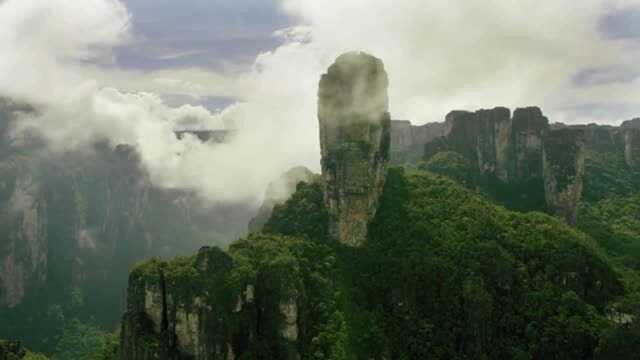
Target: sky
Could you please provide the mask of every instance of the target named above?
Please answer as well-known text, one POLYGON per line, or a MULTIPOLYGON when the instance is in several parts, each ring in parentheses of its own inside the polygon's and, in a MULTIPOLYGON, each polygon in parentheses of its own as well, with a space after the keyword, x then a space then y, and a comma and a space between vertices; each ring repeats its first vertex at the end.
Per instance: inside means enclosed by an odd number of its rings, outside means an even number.
POLYGON ((640 115, 640 0, 520 1, 487 0, 227 0, 0 0, 0 94, 36 105, 41 111, 20 119, 13 131, 17 135, 27 130, 40 132, 52 152, 82 150, 98 139, 137 147, 143 164, 158 187, 194 189, 213 201, 259 201, 268 183, 293 166, 304 165, 315 171, 319 169, 319 147, 316 102, 319 77, 340 53, 353 50, 366 51, 382 59, 390 78, 389 94, 392 118, 410 120, 417 124, 443 120, 448 111, 460 109, 472 110, 500 106, 516 107, 538 105, 553 122, 614 124, 640 115), (216 145, 203 144, 194 139, 176 140, 172 130, 188 128, 231 128, 239 130, 231 142, 216 145))
MULTIPOLYGON (((175 68, 201 67, 228 72, 246 70, 260 53, 275 49, 283 44, 283 40, 274 35, 275 31, 299 24, 299 18, 283 10, 283 3, 276 0, 185 0, 181 1, 161 0, 127 0, 126 4, 131 13, 133 28, 138 40, 117 50, 118 66, 129 69, 144 70, 175 68)), ((595 24, 600 36, 613 41, 628 41, 640 47, 640 8, 636 4, 621 2, 619 6, 603 12, 595 24)), ((563 122, 617 122, 626 117, 640 115, 640 107, 629 103, 611 103, 605 99, 592 99, 580 104, 557 108, 563 113, 563 122)), ((603 85, 636 81, 640 75, 636 69, 619 64, 613 64, 609 66, 577 68, 566 74, 578 88, 585 88, 595 84, 603 85)), ((234 101, 233 97, 210 97, 199 99, 189 99, 181 96, 166 94, 169 101, 175 104, 187 101, 199 103, 214 109, 228 105, 234 101)), ((418 115, 414 122, 441 121, 438 117, 425 120, 418 115)), ((567 11, 574 6, 566 2, 567 11)), ((497 98, 495 105, 501 105, 497 98)))

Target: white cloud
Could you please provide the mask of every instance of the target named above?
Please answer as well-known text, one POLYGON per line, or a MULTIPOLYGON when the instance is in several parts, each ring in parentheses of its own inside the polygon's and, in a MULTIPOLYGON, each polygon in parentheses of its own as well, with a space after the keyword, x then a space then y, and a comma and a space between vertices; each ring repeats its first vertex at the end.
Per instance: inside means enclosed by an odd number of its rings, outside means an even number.
POLYGON ((292 166, 305 165, 317 170, 319 166, 318 128, 316 114, 317 85, 321 74, 342 51, 365 50, 383 59, 391 80, 390 97, 393 117, 425 121, 440 121, 447 112, 455 108, 471 109, 499 105, 511 106, 541 105, 554 120, 577 121, 574 109, 601 102, 613 108, 635 103, 640 84, 633 82, 576 87, 573 78, 581 70, 619 65, 638 70, 637 53, 624 42, 605 39, 598 30, 600 17, 619 6, 640 3, 636 0, 619 1, 601 0, 564 1, 444 0, 343 0, 339 1, 283 0, 284 10, 299 20, 300 26, 276 33, 286 40, 282 46, 258 56, 252 69, 242 72, 217 73, 197 68, 143 72, 99 68, 86 62, 90 58, 113 56, 109 50, 131 38, 128 12, 118 0, 48 0, 5 0, 0 7, 0 92, 42 104, 45 110, 39 118, 26 119, 20 126, 36 126, 45 134, 53 149, 82 147, 97 137, 106 137, 112 142, 136 145, 154 181, 161 186, 194 188, 214 200, 246 202, 262 195, 267 183, 292 166), (235 123, 240 131, 231 143, 216 145, 201 144, 193 138, 178 142, 171 131, 186 118, 196 118, 205 124, 235 123), (221 96, 238 98, 240 102, 215 115, 200 107, 169 108, 160 100, 160 94, 174 94, 194 97, 221 96))
POLYGON ((87 0, 70 2, 66 0, 8 0, 0 3, 0 53, 4 55, 0 56, 0 90, 15 96, 37 97, 38 101, 49 102, 61 97, 66 91, 84 81, 73 70, 84 61, 108 55, 112 47, 124 43, 128 38, 129 16, 124 6, 117 0, 87 0))
POLYGON ((618 1, 602 0, 566 1, 440 0, 352 0, 325 2, 310 0, 284 0, 285 9, 313 27, 313 45, 335 55, 346 50, 357 49, 368 51, 383 59, 391 78, 391 105, 394 116, 422 121, 439 121, 447 111, 456 108, 470 109, 499 105, 515 106, 540 105, 553 115, 555 110, 594 101, 612 103, 619 102, 615 94, 598 98, 584 98, 585 92, 573 90, 572 77, 585 68, 621 63, 625 59, 637 59, 638 52, 623 43, 606 40, 599 30, 601 17, 619 7, 640 3, 635 0, 618 1))

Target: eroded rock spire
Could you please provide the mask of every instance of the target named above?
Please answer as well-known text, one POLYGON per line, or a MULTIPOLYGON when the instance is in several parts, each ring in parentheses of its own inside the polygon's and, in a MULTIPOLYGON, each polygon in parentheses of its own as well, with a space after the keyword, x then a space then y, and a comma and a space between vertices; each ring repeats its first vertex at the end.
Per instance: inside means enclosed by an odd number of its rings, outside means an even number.
POLYGON ((348 246, 358 246, 366 240, 368 224, 375 214, 379 197, 383 189, 390 145, 390 116, 388 110, 388 78, 382 61, 370 55, 360 52, 352 52, 340 56, 320 81, 318 114, 320 125, 320 134, 322 158, 322 173, 326 184, 325 201, 330 215, 329 228, 331 236, 348 246))

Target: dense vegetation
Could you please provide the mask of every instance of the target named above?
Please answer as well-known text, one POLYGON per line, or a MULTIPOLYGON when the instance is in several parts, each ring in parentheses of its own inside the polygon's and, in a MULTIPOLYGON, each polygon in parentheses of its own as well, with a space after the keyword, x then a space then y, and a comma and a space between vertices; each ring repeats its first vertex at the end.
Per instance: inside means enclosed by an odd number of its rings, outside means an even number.
POLYGON ((619 196, 629 194, 640 191, 640 169, 636 168, 631 168, 626 165, 623 151, 595 151, 591 150, 587 151, 585 165, 585 186, 583 196, 586 202, 592 203, 613 196, 619 196))
MULTIPOLYGON (((591 237, 541 213, 515 213, 493 205, 482 196, 464 188, 445 178, 418 171, 407 173, 402 169, 392 169, 389 174, 379 211, 370 228, 370 238, 362 249, 347 249, 322 238, 322 212, 321 189, 302 185, 300 191, 284 206, 275 211, 267 229, 272 232, 307 237, 327 244, 335 254, 337 280, 333 286, 324 289, 336 305, 323 326, 332 329, 329 333, 317 334, 309 341, 324 339, 330 352, 318 353, 302 352, 309 359, 389 358, 396 359, 437 358, 477 359, 510 358, 578 359, 607 358, 620 349, 618 343, 637 330, 637 322, 630 321, 628 304, 633 304, 633 293, 623 267, 613 267, 611 260, 591 237), (309 224, 314 217, 318 225, 309 224), (621 318, 612 314, 627 314, 621 318)), ((618 210, 626 214, 639 214, 627 208, 618 210)), ((619 232, 626 233, 637 224, 633 223, 619 232)), ((627 341, 625 351, 638 345, 627 341)), ((629 206, 637 206, 637 201, 629 200, 629 206)))
MULTIPOLYGON (((390 169, 377 215, 370 225, 368 240, 362 248, 346 248, 328 238, 327 228, 328 214, 324 206, 322 184, 300 184, 290 200, 275 208, 262 233, 235 242, 226 253, 216 248, 204 249, 199 254, 167 261, 152 260, 135 267, 130 279, 157 284, 164 283, 180 306, 190 309, 198 298, 215 305, 220 316, 205 325, 236 335, 233 340, 245 344, 241 359, 287 359, 290 345, 280 334, 284 326, 280 306, 283 299, 294 299, 298 306, 298 338, 295 346, 304 359, 630 359, 640 352, 640 199, 637 180, 621 160, 588 155, 585 194, 576 230, 541 212, 516 212, 511 210, 544 210, 541 179, 530 179, 530 183, 503 184, 497 179, 478 175, 459 153, 441 152, 419 166, 422 170, 390 169), (258 304, 243 312, 236 311, 239 293, 248 296, 249 286, 258 304), (260 314, 260 327, 251 319, 260 314)), ((116 360, 120 335, 109 333, 85 303, 100 304, 101 288, 75 288, 58 277, 41 294, 58 294, 39 310, 37 297, 26 299, 23 312, 0 313, 3 331, 23 339, 36 339, 54 360, 116 360)), ((93 211, 82 204, 93 203, 76 194, 65 194, 57 206, 72 209, 59 215, 86 217, 90 223, 93 211)), ((64 219, 53 222, 52 234, 65 234, 64 219)), ((23 359, 42 360, 45 356, 25 351, 23 359)), ((147 344, 151 350, 158 346, 160 338, 150 337, 147 344)), ((157 219, 171 217, 155 204, 157 219)), ((64 274, 71 269, 58 268, 52 274, 64 274)), ((165 237, 181 237, 178 230, 165 237)))
POLYGON ((23 348, 20 343, 14 342, 10 342, 6 340, 0 340, 0 360, 48 360, 48 358, 41 354, 32 352, 28 350, 23 348))
MULTIPOLYGON (((331 351, 331 346, 327 347, 334 335, 331 323, 335 307, 335 256, 329 247, 306 238, 281 235, 254 234, 233 244, 226 253, 216 248, 204 248, 195 256, 177 258, 167 262, 156 259, 143 263, 134 269, 131 276, 134 286, 141 284, 161 284, 172 297, 171 302, 180 308, 189 311, 195 308, 194 299, 199 298, 215 307, 216 318, 205 325, 218 337, 210 340, 215 343, 223 343, 229 336, 241 345, 241 353, 235 354, 244 359, 274 359, 287 358, 289 343, 279 335, 283 326, 280 307, 282 303, 292 299, 301 305, 298 310, 300 325, 300 348, 306 353, 331 351), (238 294, 242 294, 242 300, 238 300, 238 294)), ((146 333, 148 347, 160 348, 161 339, 152 334, 146 333)))
POLYGON ((492 173, 482 173, 478 171, 476 166, 460 153, 453 151, 441 151, 434 154, 424 161, 418 163, 418 168, 432 173, 448 177, 468 188, 482 192, 492 200, 512 210, 524 212, 531 211, 547 211, 543 178, 538 176, 511 179, 507 183, 492 173))

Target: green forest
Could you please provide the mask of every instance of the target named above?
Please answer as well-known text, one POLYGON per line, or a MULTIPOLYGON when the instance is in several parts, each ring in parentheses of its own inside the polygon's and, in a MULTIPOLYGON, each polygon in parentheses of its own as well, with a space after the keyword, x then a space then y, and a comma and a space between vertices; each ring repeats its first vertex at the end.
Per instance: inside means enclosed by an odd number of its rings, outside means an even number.
MULTIPOLYGON (((491 202, 486 194, 468 188, 447 177, 420 170, 399 167, 389 170, 379 209, 369 229, 370 236, 361 248, 346 247, 328 238, 322 185, 299 183, 297 191, 285 205, 277 206, 261 234, 255 234, 233 244, 227 254, 216 249, 204 250, 193 257, 164 262, 155 260, 138 266, 131 276, 153 282, 165 276, 167 289, 181 298, 173 299, 188 309, 197 296, 207 296, 227 315, 217 323, 225 333, 252 326, 252 315, 234 315, 234 296, 248 284, 256 284, 255 294, 262 304, 258 313, 264 318, 245 348, 242 359, 287 358, 288 343, 277 335, 284 319, 277 312, 278 299, 295 297, 299 305, 299 337, 295 346, 303 359, 623 359, 640 351, 638 259, 638 196, 608 199, 585 207, 579 229, 572 228, 555 218, 539 212, 513 212, 491 202), (215 264, 215 276, 201 268, 204 257, 215 264)), ((159 340, 150 337, 146 347, 160 347, 159 340)), ((108 354, 109 341, 97 341, 108 354)))

